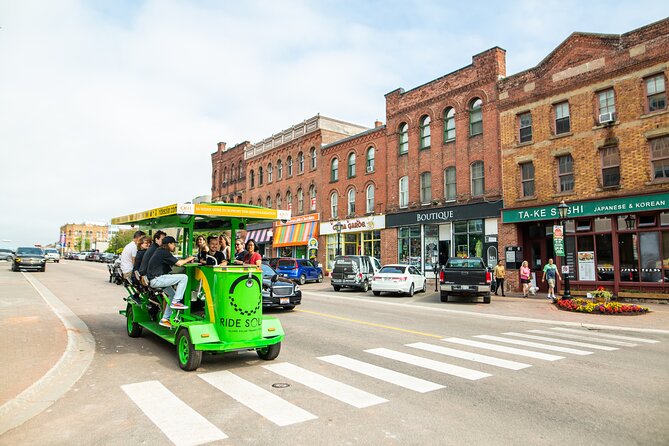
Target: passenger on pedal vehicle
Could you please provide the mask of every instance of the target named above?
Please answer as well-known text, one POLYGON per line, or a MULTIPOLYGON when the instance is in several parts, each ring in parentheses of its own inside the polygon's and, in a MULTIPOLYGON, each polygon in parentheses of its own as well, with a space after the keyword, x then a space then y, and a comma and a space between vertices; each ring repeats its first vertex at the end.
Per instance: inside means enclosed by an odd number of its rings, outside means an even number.
POLYGON ((134 284, 136 281, 136 277, 135 272, 138 271, 141 265, 143 258, 146 254, 151 244, 151 237, 147 236, 143 236, 140 240, 140 244, 138 248, 138 251, 136 255, 134 264, 132 272, 132 280, 134 284))
POLYGON ((204 235, 199 235, 196 239, 195 243, 198 250, 197 259, 198 263, 203 264, 206 262, 206 258, 209 253, 209 249, 208 245, 207 240, 204 235))
POLYGON ((142 276, 146 276, 150 259, 157 248, 161 246, 162 240, 167 234, 163 231, 159 230, 154 233, 153 238, 153 242, 144 255, 140 266, 138 270, 141 277, 142 276))
POLYGON ((132 273, 134 262, 138 249, 139 244, 142 237, 146 235, 143 231, 136 231, 133 235, 133 240, 127 244, 124 248, 120 257, 121 262, 120 266, 124 279, 130 279, 132 273))
POLYGON ((219 249, 219 238, 216 236, 209 236, 207 239, 208 244, 209 252, 205 259, 206 260, 199 262, 208 266, 223 266, 228 264, 227 260, 225 260, 224 255, 219 249))

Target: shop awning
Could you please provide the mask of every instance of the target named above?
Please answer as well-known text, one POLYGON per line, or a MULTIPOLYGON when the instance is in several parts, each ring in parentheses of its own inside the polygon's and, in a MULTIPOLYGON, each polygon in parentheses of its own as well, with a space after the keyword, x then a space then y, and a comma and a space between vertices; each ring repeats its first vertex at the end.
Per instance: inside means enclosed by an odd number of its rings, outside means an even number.
POLYGON ((318 236, 317 229, 317 221, 312 221, 310 222, 300 223, 291 225, 277 226, 274 229, 273 247, 307 245, 310 239, 318 236))
POLYGON ((245 244, 249 239, 253 239, 259 244, 263 244, 269 242, 271 237, 273 236, 273 231, 271 227, 267 229, 262 229, 252 230, 248 231, 245 240, 245 244))

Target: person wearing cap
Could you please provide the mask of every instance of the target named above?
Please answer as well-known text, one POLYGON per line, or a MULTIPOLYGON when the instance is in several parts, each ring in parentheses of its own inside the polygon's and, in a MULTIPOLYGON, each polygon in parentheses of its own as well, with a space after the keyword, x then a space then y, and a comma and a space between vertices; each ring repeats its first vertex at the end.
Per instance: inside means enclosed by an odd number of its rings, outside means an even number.
POLYGON ((172 266, 180 266, 193 260, 193 256, 183 259, 178 259, 172 254, 176 249, 176 241, 172 236, 167 236, 162 239, 161 247, 155 251, 149 262, 147 273, 149 281, 151 287, 163 289, 168 296, 170 303, 167 307, 159 324, 168 328, 172 327, 170 320, 173 309, 182 310, 188 308, 182 301, 188 280, 187 274, 170 274, 172 266), (176 285, 176 291, 172 287, 176 285))

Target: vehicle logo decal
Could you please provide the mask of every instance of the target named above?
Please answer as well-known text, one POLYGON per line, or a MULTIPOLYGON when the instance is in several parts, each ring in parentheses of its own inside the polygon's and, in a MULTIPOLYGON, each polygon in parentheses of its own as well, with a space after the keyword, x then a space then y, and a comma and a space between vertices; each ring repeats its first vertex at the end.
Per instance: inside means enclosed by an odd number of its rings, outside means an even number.
MULTIPOLYGON (((229 292, 230 304, 236 312, 245 316, 251 316, 256 314, 260 308, 262 302, 261 298, 257 299, 257 303, 254 308, 250 309, 245 309, 241 307, 242 303, 236 301, 234 291, 238 284, 245 281, 245 285, 249 288, 253 285, 253 282, 257 282, 259 290, 262 288, 260 281, 257 277, 252 275, 251 277, 245 276, 240 276, 231 284, 229 292)), ((249 291, 245 291, 243 294, 249 293, 249 291)))

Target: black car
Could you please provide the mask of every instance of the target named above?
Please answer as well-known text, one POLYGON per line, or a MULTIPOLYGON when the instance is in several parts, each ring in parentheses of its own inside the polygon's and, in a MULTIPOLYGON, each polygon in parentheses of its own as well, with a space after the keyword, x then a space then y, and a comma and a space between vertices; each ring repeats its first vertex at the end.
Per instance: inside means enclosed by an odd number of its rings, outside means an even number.
POLYGON ((276 308, 280 307, 286 310, 291 310, 297 305, 301 304, 302 293, 297 284, 290 280, 278 276, 275 270, 265 263, 262 263, 262 270, 263 279, 262 292, 262 304, 263 308, 276 308))
POLYGON ((46 261, 45 255, 42 248, 34 247, 19 247, 17 250, 12 263, 12 271, 19 271, 23 269, 28 270, 35 270, 43 272, 45 271, 46 261))

